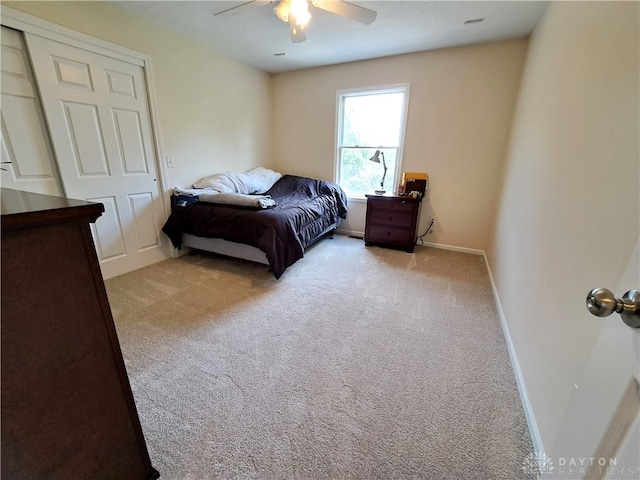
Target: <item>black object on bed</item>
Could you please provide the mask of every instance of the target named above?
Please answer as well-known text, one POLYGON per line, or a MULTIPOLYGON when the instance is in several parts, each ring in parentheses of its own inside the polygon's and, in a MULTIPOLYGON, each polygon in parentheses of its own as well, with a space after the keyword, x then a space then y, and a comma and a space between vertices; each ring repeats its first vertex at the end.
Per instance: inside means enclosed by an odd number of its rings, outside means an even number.
POLYGON ((304 256, 304 250, 320 238, 332 225, 336 225, 340 218, 346 218, 347 210, 347 201, 345 193, 337 184, 320 180, 284 174, 265 194, 271 196, 277 205, 266 209, 256 209, 200 202, 185 206, 175 208, 162 229, 176 248, 181 248, 182 234, 186 233, 202 237, 219 238, 256 247, 265 253, 270 266, 276 278, 280 278, 288 267, 304 256))

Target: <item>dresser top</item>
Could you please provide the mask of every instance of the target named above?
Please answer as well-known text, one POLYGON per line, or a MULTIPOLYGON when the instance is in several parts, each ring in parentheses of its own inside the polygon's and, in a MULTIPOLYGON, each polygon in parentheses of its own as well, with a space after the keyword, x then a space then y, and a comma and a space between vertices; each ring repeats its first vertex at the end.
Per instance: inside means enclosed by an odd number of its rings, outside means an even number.
POLYGON ((400 195, 393 193, 389 192, 382 195, 372 194, 365 194, 366 199, 376 199, 390 201, 405 201, 409 203, 419 203, 422 201, 422 197, 412 198, 408 195, 400 195))
POLYGON ((2 231, 6 231, 39 226, 50 224, 77 221, 94 222, 104 211, 104 206, 100 203, 89 202, 82 200, 78 200, 4 188, 0 188, 1 195, 0 207, 2 231))

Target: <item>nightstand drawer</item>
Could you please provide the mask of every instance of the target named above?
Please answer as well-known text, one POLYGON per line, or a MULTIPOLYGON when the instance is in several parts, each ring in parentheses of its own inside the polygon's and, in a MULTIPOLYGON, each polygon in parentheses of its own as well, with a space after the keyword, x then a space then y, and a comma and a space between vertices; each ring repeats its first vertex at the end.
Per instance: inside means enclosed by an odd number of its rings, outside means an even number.
POLYGON ((411 227, 412 219, 411 212, 405 213, 401 211, 385 210, 373 210, 370 215, 370 222, 373 224, 395 227, 405 228, 409 229, 411 227))
POLYGON ((393 245, 413 245, 415 239, 410 237, 412 236, 411 230, 407 229, 370 225, 367 236, 365 239, 366 242, 374 242, 393 245))
POLYGON ((402 212, 412 213, 414 210, 415 203, 408 202, 401 200, 397 200, 379 199, 369 198, 368 200, 372 206, 376 210, 384 210, 402 212))

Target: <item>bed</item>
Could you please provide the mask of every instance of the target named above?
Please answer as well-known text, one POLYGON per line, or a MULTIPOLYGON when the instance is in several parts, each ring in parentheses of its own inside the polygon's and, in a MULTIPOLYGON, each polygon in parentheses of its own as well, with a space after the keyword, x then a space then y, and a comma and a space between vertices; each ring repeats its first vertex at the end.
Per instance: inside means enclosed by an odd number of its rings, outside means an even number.
POLYGON ((277 180, 272 177, 265 184, 275 181, 269 188, 239 188, 235 178, 222 187, 214 182, 214 190, 209 189, 211 182, 196 182, 193 187, 206 187, 183 190, 175 189, 172 201, 172 212, 162 230, 170 239, 175 248, 188 247, 245 259, 269 265, 276 279, 280 278, 288 267, 303 257, 306 249, 322 238, 332 233, 347 214, 347 196, 337 184, 311 178, 277 174, 277 180))

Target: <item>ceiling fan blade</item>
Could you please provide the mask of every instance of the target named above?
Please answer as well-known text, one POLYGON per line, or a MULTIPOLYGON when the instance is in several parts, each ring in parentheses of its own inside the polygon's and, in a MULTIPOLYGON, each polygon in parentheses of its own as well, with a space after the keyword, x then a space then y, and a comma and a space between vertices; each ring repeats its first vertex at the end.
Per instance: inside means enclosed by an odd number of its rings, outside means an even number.
POLYGON ((213 16, 226 16, 237 13, 241 8, 247 6, 251 4, 255 4, 255 6, 261 6, 267 4, 272 3, 276 0, 250 0, 233 6, 220 11, 213 14, 213 16))
POLYGON ((342 0, 314 0, 313 5, 319 8, 364 24, 370 24, 377 18, 377 12, 342 0))
POLYGON ((291 35, 291 39, 293 43, 300 43, 306 41, 306 35, 304 30, 304 26, 299 26, 296 24, 296 20, 294 16, 290 12, 289 17, 289 23, 291 35))

